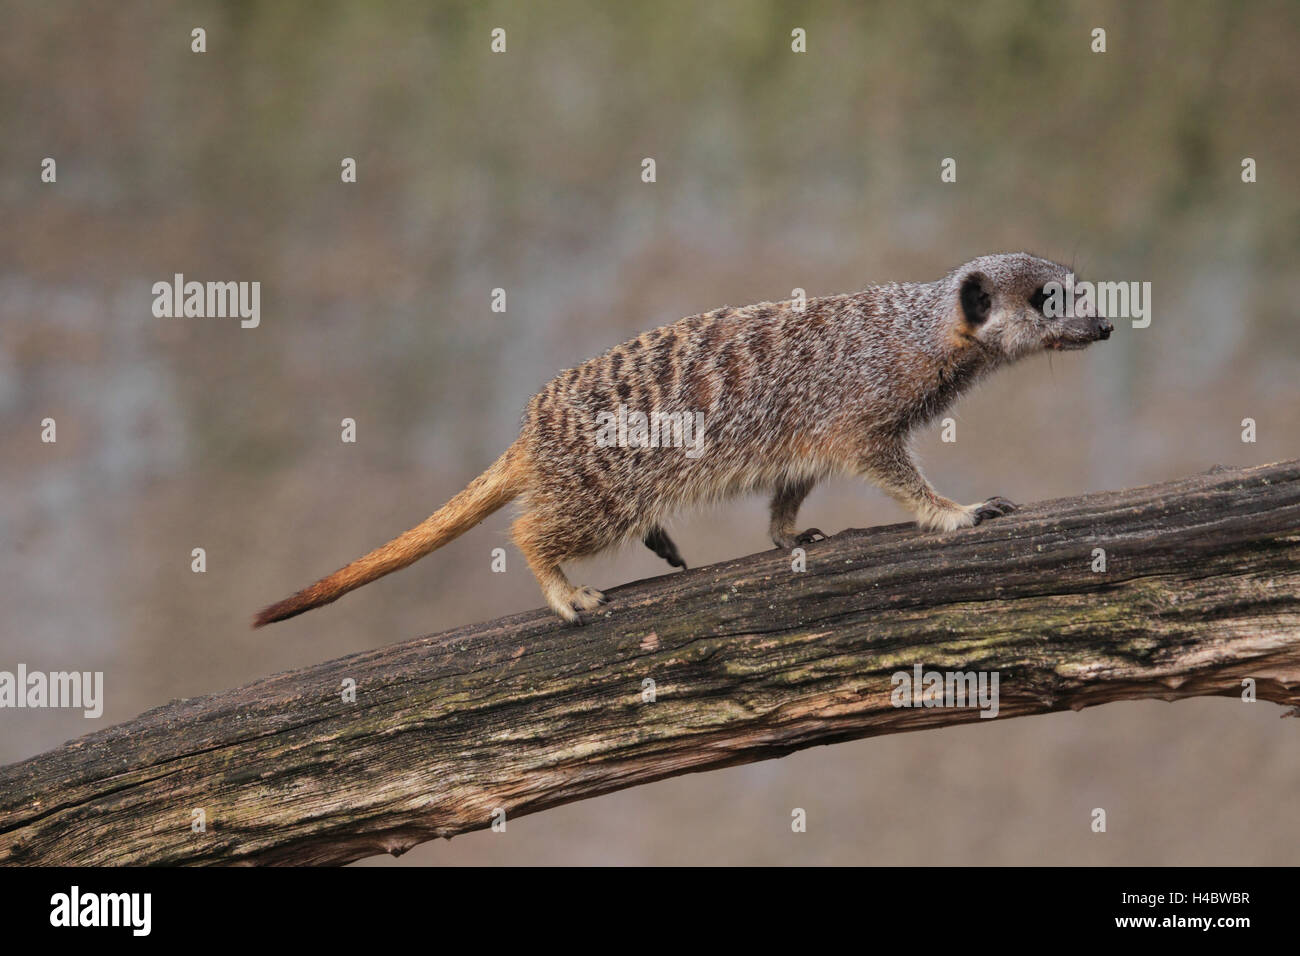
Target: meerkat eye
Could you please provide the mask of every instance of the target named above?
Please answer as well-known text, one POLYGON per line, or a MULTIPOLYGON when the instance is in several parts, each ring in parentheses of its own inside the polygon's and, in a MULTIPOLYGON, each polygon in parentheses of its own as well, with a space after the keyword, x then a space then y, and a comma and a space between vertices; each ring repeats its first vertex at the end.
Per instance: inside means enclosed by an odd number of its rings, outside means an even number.
POLYGON ((1028 299, 1029 303, 1039 314, 1043 314, 1044 308, 1044 304, 1047 298, 1043 286, 1040 286, 1028 299))

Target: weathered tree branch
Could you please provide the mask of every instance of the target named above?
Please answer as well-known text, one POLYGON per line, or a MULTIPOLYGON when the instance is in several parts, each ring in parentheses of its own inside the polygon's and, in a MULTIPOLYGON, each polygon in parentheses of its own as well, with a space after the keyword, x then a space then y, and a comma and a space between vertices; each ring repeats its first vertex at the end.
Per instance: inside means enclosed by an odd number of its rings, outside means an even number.
POLYGON ((791 555, 775 551, 614 589, 610 606, 583 628, 561 627, 548 612, 529 612, 271 677, 221 695, 172 703, 0 771, 0 862, 49 864, 340 863, 489 825, 497 807, 512 817, 674 775, 775 757, 812 745, 978 720, 976 708, 899 708, 891 705, 891 675, 921 663, 927 670, 998 672, 1001 718, 1135 699, 1241 694, 1243 678, 1253 678, 1260 699, 1300 706, 1300 461, 1246 469, 1225 469, 1147 488, 1047 502, 967 531, 932 535, 905 525, 848 531, 808 548, 806 572, 791 571, 791 555), (191 832, 191 810, 206 814, 206 833, 191 832), (341 687, 355 679, 356 703, 344 702, 341 687), (1105 549, 1106 571, 1093 571, 1095 548, 1105 549), (654 681, 654 702, 642 700, 645 680, 654 681))

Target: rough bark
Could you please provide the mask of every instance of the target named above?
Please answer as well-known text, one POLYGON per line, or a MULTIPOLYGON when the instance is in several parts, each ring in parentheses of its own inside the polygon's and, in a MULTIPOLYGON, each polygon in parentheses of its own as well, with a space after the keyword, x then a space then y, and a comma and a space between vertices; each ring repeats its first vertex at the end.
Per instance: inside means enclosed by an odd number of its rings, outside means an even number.
POLYGON ((920 664, 927 670, 998 672, 1001 719, 1123 700, 1241 694, 1247 677, 1261 700, 1300 705, 1300 461, 1245 469, 1224 469, 1151 487, 1040 503, 969 531, 923 534, 909 524, 848 531, 807 547, 807 570, 793 572, 790 553, 776 551, 615 588, 610 604, 581 628, 562 627, 545 611, 530 612, 374 650, 262 680, 224 694, 172 703, 0 771, 0 862, 54 864, 342 863, 487 826, 498 807, 512 817, 670 776, 770 758, 819 744, 979 720, 977 708, 900 708, 891 704, 891 675, 920 664), (191 810, 206 813, 206 833, 191 830, 191 810), (356 703, 342 700, 346 679, 356 681, 356 703), (1095 548, 1105 549, 1106 571, 1093 571, 1095 548), (646 680, 654 681, 654 702, 643 699, 646 680))

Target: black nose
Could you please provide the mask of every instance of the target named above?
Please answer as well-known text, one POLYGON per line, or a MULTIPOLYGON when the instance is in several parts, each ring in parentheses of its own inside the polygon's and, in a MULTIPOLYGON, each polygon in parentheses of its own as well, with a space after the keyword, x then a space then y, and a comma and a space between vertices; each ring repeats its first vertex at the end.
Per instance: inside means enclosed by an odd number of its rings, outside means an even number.
POLYGON ((1101 318, 1098 328, 1098 338, 1102 340, 1108 339, 1114 327, 1108 319, 1101 318))

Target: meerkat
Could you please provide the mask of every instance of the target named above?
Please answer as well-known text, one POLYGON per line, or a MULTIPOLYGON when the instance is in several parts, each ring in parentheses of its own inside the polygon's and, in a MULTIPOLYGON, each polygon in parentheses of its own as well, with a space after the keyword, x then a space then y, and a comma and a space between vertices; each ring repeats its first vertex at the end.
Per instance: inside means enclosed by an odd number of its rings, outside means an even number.
POLYGON ((816 483, 833 475, 853 474, 868 478, 912 512, 922 529, 952 532, 1010 512, 1017 506, 1001 496, 963 506, 937 493, 918 468, 909 448, 909 434, 947 409, 961 393, 990 371, 1045 349, 1079 349, 1110 335, 1112 324, 1095 312, 1057 318, 1044 313, 1048 283, 1067 283, 1068 268, 1025 253, 980 256, 934 282, 877 285, 856 293, 785 302, 717 309, 650 331, 555 377, 527 404, 518 439, 488 469, 425 521, 326 578, 259 612, 254 627, 296 616, 403 567, 451 541, 514 499, 523 506, 511 532, 553 612, 573 623, 607 600, 598 589, 570 584, 561 565, 636 538, 675 567, 686 566, 663 524, 682 508, 758 490, 771 492, 770 533, 775 546, 788 550, 826 537, 819 529, 796 530, 797 511, 816 483), (688 416, 705 426, 691 454, 667 441, 647 448, 642 428, 636 442, 599 440, 613 413, 626 409, 663 416, 679 426, 688 416))

